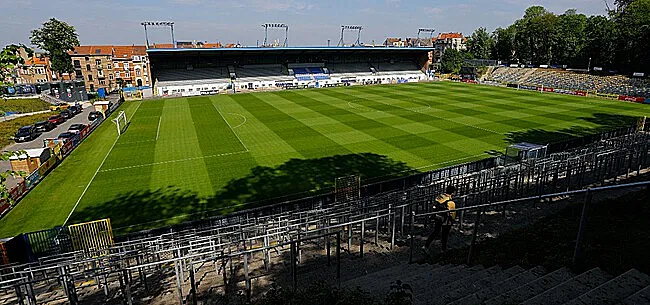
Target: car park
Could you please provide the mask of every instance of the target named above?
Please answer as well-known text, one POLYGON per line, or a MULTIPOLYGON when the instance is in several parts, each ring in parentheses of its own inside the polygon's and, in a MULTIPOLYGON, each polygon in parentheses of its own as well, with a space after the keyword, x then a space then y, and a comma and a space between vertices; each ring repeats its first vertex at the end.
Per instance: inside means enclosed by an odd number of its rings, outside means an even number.
POLYGON ((58 125, 66 121, 65 120, 61 115, 53 115, 47 120, 50 122, 56 125, 58 125))
POLYGON ((78 105, 74 105, 69 107, 68 110, 74 115, 78 114, 82 112, 82 107, 78 105))
POLYGON ((17 143, 18 142, 30 141, 38 137, 39 134, 35 127, 30 125, 31 126, 24 126, 18 129, 18 130, 15 134, 14 139, 17 143))
POLYGON ((56 126, 53 123, 49 121, 39 121, 34 125, 39 132, 45 132, 53 130, 56 126))

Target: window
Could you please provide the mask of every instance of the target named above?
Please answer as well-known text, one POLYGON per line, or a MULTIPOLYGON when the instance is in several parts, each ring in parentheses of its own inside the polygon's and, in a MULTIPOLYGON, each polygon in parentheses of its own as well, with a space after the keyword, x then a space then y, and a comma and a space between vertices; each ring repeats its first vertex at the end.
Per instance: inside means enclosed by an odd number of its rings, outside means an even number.
POLYGON ((136 76, 141 76, 141 70, 140 69, 137 69, 135 70, 136 76))
POLYGON ((130 77, 130 73, 127 69, 127 71, 125 71, 125 77, 128 78, 130 77))
POLYGON ((96 59, 95 62, 96 60, 96 65, 100 66, 102 62, 101 63, 101 59, 96 59))
POLYGON ((128 62, 124 62, 123 65, 125 70, 128 69, 129 69, 129 63, 128 62))
POLYGON ((120 78, 120 73, 119 72, 115 72, 115 78, 117 78, 115 79, 120 78))
POLYGON ((76 76, 76 78, 83 78, 82 72, 80 70, 76 70, 75 72, 76 76))
POLYGON ((85 61, 89 61, 89 57, 87 55, 85 58, 85 61))
POLYGON ((115 68, 119 68, 119 62, 113 62, 115 68))
POLYGON ((79 60, 75 60, 74 59, 73 64, 75 68, 79 68, 80 69, 81 67, 80 62, 79 60))
POLYGON ((93 79, 92 75, 88 75, 88 80, 90 81, 94 80, 93 79))
POLYGON ((91 71, 91 67, 90 64, 87 64, 86 66, 86 70, 89 71, 91 71))
POLYGON ((105 85, 105 81, 103 80, 99 80, 99 84, 101 85, 105 85))
POLYGON ((107 69, 111 70, 112 69, 112 65, 110 64, 111 63, 107 64, 107 69))
POLYGON ((140 61, 140 57, 138 56, 133 56, 133 61, 140 61))
POLYGON ((110 74, 109 72, 109 80, 113 80, 114 79, 113 74, 110 74))

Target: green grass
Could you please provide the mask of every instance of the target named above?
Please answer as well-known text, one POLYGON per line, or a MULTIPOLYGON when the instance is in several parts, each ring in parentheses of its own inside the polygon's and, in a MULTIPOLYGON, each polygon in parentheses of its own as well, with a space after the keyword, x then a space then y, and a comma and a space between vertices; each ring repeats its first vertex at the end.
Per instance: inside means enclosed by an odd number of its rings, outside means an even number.
MULTIPOLYGON (((20 117, 7 121, 0 122, 0 147, 5 147, 8 145, 15 143, 13 139, 16 132, 19 128, 23 126, 32 125, 39 121, 47 120, 53 113, 40 113, 33 115, 20 117)), ((41 141, 41 139, 37 139, 33 141, 41 141)))
POLYGON ((304 90, 128 102, 123 107, 132 119, 129 129, 115 142, 117 136, 113 124, 104 124, 0 222, 0 237, 61 225, 74 208, 68 224, 109 217, 114 227, 124 231, 164 225, 240 209, 244 203, 297 194, 305 195, 329 189, 335 177, 358 173, 365 182, 378 180, 484 158, 494 151, 503 151, 510 143, 528 140, 545 143, 629 124, 650 111, 647 105, 446 82, 434 83, 304 90))
POLYGON ((13 112, 24 113, 41 111, 49 109, 50 104, 42 100, 37 98, 33 99, 32 98, 24 99, 4 99, 4 98, 0 100, 0 112, 13 112))

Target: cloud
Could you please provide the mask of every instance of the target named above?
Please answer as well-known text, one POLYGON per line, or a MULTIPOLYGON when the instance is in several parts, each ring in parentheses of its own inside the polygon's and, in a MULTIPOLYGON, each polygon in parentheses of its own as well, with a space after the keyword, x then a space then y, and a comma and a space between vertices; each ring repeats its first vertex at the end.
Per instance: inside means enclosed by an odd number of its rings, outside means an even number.
POLYGON ((442 9, 438 7, 427 7, 422 10, 428 15, 440 15, 443 13, 443 9, 442 9))

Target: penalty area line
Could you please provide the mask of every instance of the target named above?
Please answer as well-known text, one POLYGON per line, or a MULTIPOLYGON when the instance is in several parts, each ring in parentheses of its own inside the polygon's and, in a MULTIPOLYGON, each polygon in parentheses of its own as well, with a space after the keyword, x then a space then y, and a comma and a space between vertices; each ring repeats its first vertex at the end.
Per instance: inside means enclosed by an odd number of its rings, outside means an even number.
POLYGON ((73 208, 70 212, 63 224, 64 227, 76 209, 80 202, 92 183, 102 167, 115 146, 121 136, 118 135, 111 147, 103 159, 101 163, 98 167, 91 179, 88 183, 84 189, 82 193, 76 202, 73 208))
POLYGON ((160 129, 162 116, 160 116, 158 125, 157 129, 156 138, 155 140, 157 141, 159 137, 159 133, 160 129))

